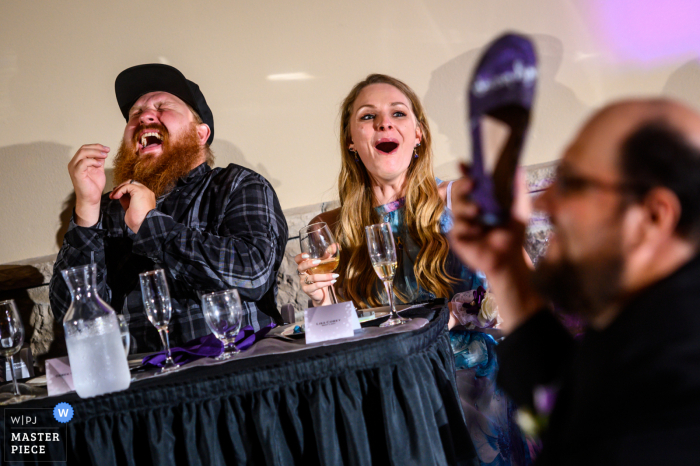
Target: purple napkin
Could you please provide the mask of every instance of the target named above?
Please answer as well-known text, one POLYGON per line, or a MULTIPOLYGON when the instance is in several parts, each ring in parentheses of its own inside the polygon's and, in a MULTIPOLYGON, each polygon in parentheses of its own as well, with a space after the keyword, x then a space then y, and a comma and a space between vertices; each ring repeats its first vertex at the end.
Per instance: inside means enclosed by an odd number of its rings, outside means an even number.
MULTIPOLYGON (((223 344, 213 333, 192 340, 179 347, 171 348, 172 357, 175 364, 180 365, 188 363, 204 357, 217 357, 223 353, 223 344)), ((254 331, 253 327, 249 325, 242 328, 236 337, 235 342, 236 348, 242 351, 246 350, 256 342, 263 338, 270 330, 277 326, 274 322, 256 332, 254 331)), ((142 363, 162 367, 166 359, 166 354, 164 350, 144 357, 142 363)))

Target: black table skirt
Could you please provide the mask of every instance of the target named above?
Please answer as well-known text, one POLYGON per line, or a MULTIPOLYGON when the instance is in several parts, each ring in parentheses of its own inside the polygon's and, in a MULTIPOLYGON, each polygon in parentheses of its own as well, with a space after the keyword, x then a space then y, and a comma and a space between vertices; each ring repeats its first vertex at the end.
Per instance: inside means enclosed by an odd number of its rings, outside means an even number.
MULTIPOLYGON (((70 403, 76 412, 68 425, 68 464, 121 465, 204 465, 244 464, 363 465, 380 464, 413 465, 476 464, 474 448, 467 431, 455 384, 454 361, 446 326, 449 313, 439 310, 425 327, 415 331, 293 353, 256 357, 216 366, 194 368, 168 377, 148 379, 123 392, 83 400, 73 394, 21 404, 17 408, 53 408, 60 400, 70 403)), ((44 422, 51 422, 50 411, 35 411, 47 417, 44 422)), ((56 458, 64 455, 59 449, 67 445, 56 444, 56 458)))

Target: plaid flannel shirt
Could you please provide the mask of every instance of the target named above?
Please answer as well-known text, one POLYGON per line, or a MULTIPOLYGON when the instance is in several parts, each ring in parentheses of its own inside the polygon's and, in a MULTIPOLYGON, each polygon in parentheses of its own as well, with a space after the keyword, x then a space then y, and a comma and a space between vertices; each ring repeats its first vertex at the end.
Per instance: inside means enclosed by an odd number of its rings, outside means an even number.
POLYGON ((243 325, 252 325, 256 331, 279 317, 275 301, 277 292, 276 275, 282 261, 287 239, 288 228, 275 192, 267 180, 253 171, 237 165, 212 169, 206 164, 202 164, 180 179, 172 191, 158 198, 156 208, 148 213, 138 232, 131 231, 125 223, 123 210, 118 200, 110 200, 106 193, 102 198, 100 220, 95 226, 87 228, 78 226, 72 221, 56 260, 50 286, 51 307, 57 320, 61 322, 71 302, 71 296, 60 271, 71 267, 96 263, 98 294, 118 312, 126 317, 132 337, 132 353, 162 350, 162 344, 155 327, 148 322, 143 306, 138 273, 162 267, 166 271, 173 309, 169 330, 170 339, 173 346, 209 333, 200 305, 200 298, 203 293, 236 287, 243 302, 244 314, 243 325))

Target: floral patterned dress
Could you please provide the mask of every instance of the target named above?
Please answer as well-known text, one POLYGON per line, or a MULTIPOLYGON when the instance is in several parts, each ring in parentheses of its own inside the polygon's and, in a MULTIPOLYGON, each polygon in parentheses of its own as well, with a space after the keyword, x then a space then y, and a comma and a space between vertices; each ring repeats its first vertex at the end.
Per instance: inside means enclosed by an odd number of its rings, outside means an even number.
MULTIPOLYGON (((476 329, 467 331, 450 331, 450 338, 455 356, 458 388, 470 435, 482 465, 505 466, 521 466, 531 464, 531 456, 524 438, 514 420, 515 406, 495 384, 498 365, 495 350, 497 343, 490 335, 476 329)), ((407 232, 405 220, 405 198, 377 207, 376 210, 383 222, 390 222, 398 254, 402 256, 394 281, 397 303, 410 303, 435 298, 432 293, 418 286, 413 269, 414 263, 420 249, 407 232)), ((488 286, 482 273, 474 272, 465 266, 451 253, 447 261, 446 268, 451 275, 460 279, 453 287, 452 294, 488 286)), ((444 235, 453 227, 451 213, 448 207, 441 216, 441 230, 444 235)), ((378 286, 377 291, 382 301, 387 302, 383 287, 378 286)))

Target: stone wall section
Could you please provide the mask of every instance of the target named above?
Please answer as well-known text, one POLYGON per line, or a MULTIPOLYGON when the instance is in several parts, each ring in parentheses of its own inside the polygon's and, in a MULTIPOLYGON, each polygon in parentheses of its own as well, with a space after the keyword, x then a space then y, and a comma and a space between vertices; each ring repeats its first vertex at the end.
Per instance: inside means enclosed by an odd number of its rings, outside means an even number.
MULTIPOLYGON (((36 365, 42 370, 46 359, 67 354, 66 352, 62 326, 55 322, 50 308, 48 288, 56 255, 51 255, 18 262, 0 265, 0 300, 15 299, 25 326, 25 343, 30 345, 36 365)), ((277 280, 279 290, 277 298, 278 307, 289 303, 295 307, 297 320, 302 318, 303 309, 307 307, 308 298, 300 289, 294 258, 300 251, 298 236, 299 230, 318 214, 339 207, 338 201, 331 202, 289 209, 284 212, 289 226, 289 236, 284 258, 277 280)), ((535 263, 546 248, 546 240, 550 227, 545 217, 535 214, 529 224, 525 246, 526 250, 535 263)), ((547 163, 526 167, 526 183, 531 196, 536 196, 551 183, 554 178, 556 163, 547 163)))

